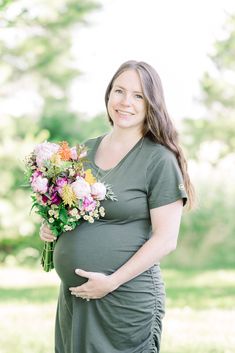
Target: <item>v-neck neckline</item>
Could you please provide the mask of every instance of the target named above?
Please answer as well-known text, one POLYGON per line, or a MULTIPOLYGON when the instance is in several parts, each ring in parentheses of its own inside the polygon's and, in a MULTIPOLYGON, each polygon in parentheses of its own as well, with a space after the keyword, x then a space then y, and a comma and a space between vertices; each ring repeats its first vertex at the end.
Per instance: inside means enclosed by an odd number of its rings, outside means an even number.
POLYGON ((139 139, 135 144, 124 156, 114 167, 107 169, 103 169, 97 165, 95 161, 96 153, 100 144, 105 136, 107 135, 105 134, 98 137, 93 150, 92 152, 92 156, 91 160, 94 166, 101 172, 105 173, 115 169, 119 167, 127 158, 140 144, 142 140, 143 142, 144 136, 139 139))

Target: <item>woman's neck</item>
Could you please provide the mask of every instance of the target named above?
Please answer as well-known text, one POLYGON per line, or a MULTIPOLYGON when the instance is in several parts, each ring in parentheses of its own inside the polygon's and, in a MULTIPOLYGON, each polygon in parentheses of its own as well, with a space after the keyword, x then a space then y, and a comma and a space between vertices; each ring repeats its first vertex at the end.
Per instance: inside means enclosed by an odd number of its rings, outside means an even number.
POLYGON ((113 129, 108 135, 110 142, 115 145, 122 145, 122 146, 134 144, 144 136, 138 131, 119 130, 113 129))

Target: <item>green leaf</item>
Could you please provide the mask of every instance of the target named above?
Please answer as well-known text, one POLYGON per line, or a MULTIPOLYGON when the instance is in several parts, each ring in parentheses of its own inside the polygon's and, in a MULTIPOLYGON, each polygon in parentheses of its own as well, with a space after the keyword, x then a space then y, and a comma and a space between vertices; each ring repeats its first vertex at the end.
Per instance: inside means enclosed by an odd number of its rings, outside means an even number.
POLYGON ((59 217, 59 218, 63 223, 67 223, 68 217, 67 211, 63 208, 60 210, 59 217))

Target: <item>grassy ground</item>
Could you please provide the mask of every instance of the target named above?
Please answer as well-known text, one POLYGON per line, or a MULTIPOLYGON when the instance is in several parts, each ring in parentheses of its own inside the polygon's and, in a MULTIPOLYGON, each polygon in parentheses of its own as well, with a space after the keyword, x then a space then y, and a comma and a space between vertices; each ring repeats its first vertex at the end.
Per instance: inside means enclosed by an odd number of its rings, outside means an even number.
MULTIPOLYGON (((164 327, 161 353, 235 353, 235 332, 234 328, 235 306, 235 289, 234 284, 235 270, 195 271, 179 271, 162 269, 166 285, 167 295, 167 311, 164 320, 164 327)), ((58 292, 58 280, 55 273, 44 273, 40 270, 29 270, 17 268, 0 268, 0 353, 53 353, 54 320, 56 307, 56 299, 58 292)))

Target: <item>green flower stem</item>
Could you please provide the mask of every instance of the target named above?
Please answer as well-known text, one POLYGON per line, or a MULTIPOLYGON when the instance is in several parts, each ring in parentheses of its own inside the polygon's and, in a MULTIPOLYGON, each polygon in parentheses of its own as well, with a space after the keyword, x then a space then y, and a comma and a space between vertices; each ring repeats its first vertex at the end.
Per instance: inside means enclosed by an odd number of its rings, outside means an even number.
MULTIPOLYGON (((55 246, 57 239, 52 242, 44 242, 44 245, 41 258, 41 264, 44 270, 44 271, 48 272, 54 269, 53 256, 55 246)), ((58 236, 58 233, 54 228, 50 227, 50 223, 49 226, 52 232, 55 236, 58 236)))
POLYGON ((44 270, 44 271, 48 272, 51 271, 54 267, 53 258, 53 254, 55 246, 56 240, 52 242, 44 242, 44 246, 41 259, 41 263, 44 270))

